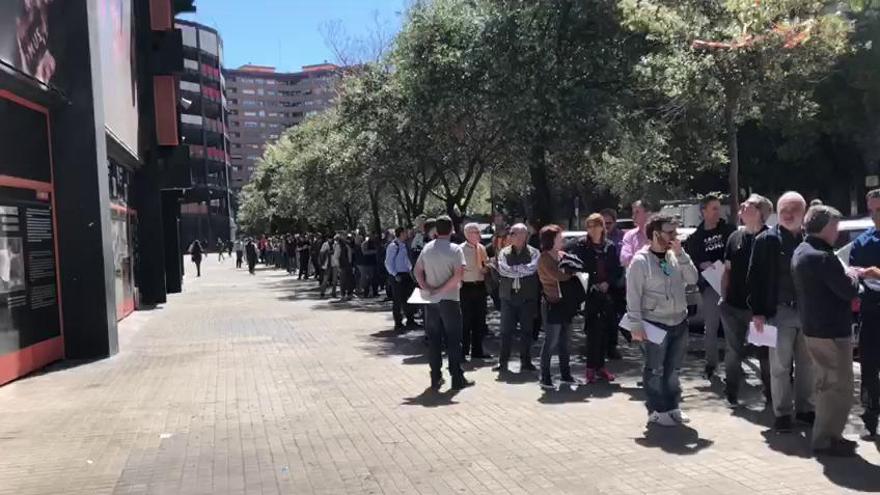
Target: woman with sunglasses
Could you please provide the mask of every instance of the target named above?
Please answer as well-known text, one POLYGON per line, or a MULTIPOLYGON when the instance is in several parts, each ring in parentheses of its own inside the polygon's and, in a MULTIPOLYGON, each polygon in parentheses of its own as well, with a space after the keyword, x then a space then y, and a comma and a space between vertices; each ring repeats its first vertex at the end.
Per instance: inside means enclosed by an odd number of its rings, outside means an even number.
POLYGON ((586 221, 588 236, 579 240, 572 252, 584 262, 584 271, 589 274, 589 284, 585 309, 585 329, 587 336, 587 362, 586 379, 588 383, 595 383, 598 378, 610 382, 616 377, 605 368, 606 356, 609 345, 609 340, 617 337, 618 318, 611 295, 613 287, 621 283, 622 268, 619 262, 618 253, 613 243, 607 239, 602 214, 591 214, 586 221))
POLYGON ((679 371, 686 353, 688 334, 685 286, 698 283, 699 274, 691 259, 683 249, 677 237, 677 223, 673 216, 656 213, 648 222, 645 230, 651 245, 642 248, 634 257, 627 271, 627 316, 634 341, 642 342, 645 359, 643 381, 647 395, 648 423, 663 426, 672 426, 689 422, 689 418, 679 408, 681 393, 679 371), (653 339, 648 340, 648 330, 652 333, 653 339))

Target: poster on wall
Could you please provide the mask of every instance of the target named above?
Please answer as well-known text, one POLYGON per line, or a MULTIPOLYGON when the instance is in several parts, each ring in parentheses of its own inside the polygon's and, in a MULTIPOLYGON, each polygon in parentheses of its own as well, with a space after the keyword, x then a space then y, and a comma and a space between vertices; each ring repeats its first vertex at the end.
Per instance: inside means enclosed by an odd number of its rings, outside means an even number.
POLYGON ((35 191, 14 188, 0 187, 0 355, 16 351, 60 335, 54 237, 51 207, 48 200, 39 200, 35 191))
POLYGON ((108 133, 134 156, 138 155, 138 114, 135 46, 132 27, 133 21, 132 0, 98 0, 99 12, 99 30, 105 123, 108 133))
POLYGON ((58 20, 63 15, 59 11, 62 0, 0 0, 0 62, 28 76, 45 83, 59 86, 60 73, 59 66, 62 59, 63 43, 63 23, 58 20))

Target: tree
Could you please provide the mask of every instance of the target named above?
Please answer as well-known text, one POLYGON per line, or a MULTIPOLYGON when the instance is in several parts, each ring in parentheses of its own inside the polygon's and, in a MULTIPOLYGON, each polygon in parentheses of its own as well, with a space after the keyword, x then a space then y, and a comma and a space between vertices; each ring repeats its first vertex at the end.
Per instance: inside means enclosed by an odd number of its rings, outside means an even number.
POLYGON ((703 0, 620 0, 625 25, 634 32, 643 33, 654 43, 654 49, 641 61, 638 71, 642 83, 656 86, 668 99, 662 110, 666 123, 681 119, 699 119, 715 138, 726 143, 729 190, 734 212, 739 200, 739 171, 738 130, 744 121, 779 112, 791 115, 796 119, 809 119, 815 114, 816 106, 812 100, 812 93, 817 81, 826 76, 839 56, 848 50, 849 23, 835 11, 839 3, 829 0, 782 0, 772 1, 750 0, 709 1, 703 0))

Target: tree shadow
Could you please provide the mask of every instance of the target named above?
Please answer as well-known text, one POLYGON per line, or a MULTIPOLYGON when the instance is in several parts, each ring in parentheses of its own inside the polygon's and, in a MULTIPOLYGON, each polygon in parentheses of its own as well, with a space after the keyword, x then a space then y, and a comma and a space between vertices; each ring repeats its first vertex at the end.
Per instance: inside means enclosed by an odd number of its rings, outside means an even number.
POLYGON ((678 455, 693 455, 713 445, 713 441, 708 439, 700 438, 696 429, 683 425, 679 425, 675 427, 665 427, 654 425, 648 425, 643 433, 643 437, 634 439, 635 443, 643 447, 650 448, 658 448, 666 453, 678 455))
POLYGON ((622 388, 617 384, 580 384, 576 385, 560 384, 557 389, 543 391, 542 395, 538 398, 538 402, 547 405, 558 405, 570 403, 576 403, 589 402, 589 399, 608 398, 622 388))
POLYGON ((428 387, 420 395, 413 397, 405 398, 401 404, 407 406, 419 406, 427 408, 432 408, 459 404, 453 400, 459 391, 453 389, 449 389, 441 392, 428 387))
POLYGON ((842 488, 863 492, 880 492, 880 467, 867 462, 863 457, 857 455, 851 458, 838 458, 823 456, 817 456, 817 460, 823 467, 823 473, 829 481, 842 488))
POLYGON ((787 456, 794 456, 802 458, 809 458, 813 456, 809 446, 809 437, 803 429, 796 429, 791 432, 785 433, 777 432, 771 428, 760 433, 765 438, 765 442, 771 450, 778 452, 787 456))

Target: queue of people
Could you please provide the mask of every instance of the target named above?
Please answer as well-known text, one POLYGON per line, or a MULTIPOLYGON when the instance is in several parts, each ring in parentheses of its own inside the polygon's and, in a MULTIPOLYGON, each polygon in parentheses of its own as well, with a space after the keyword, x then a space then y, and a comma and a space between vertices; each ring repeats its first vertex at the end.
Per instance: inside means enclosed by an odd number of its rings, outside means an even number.
POLYGON ((491 360, 482 343, 488 334, 488 302, 493 301, 500 313, 500 354, 494 370, 502 376, 511 372, 511 361, 518 360, 518 373, 540 372, 537 380, 544 390, 555 390, 552 356, 557 355, 561 383, 579 384, 571 369, 571 340, 576 316, 583 316, 586 339, 584 384, 616 381, 606 363, 617 358, 620 334, 642 349, 642 378, 649 424, 671 427, 691 421, 681 407, 680 372, 687 358, 689 331, 689 286, 697 286, 705 334, 703 370, 707 380, 717 376, 723 353, 724 393, 732 408, 739 404, 744 379, 743 364, 751 356, 757 357, 765 402, 774 415, 774 431, 786 434, 797 424, 812 426, 812 447, 817 453, 841 456, 853 455, 855 444, 841 436, 853 401, 852 300, 861 299, 861 394, 866 435, 875 439, 880 415, 880 222, 880 189, 866 198, 876 227, 858 237, 845 264, 833 251, 841 213, 820 203, 811 206, 796 192, 783 193, 776 205, 778 224, 767 226, 775 207, 767 198, 753 193, 738 207, 739 227, 724 222, 720 198, 709 194, 701 200, 702 223, 685 242, 680 241, 677 218, 652 211, 641 201, 632 204, 634 229, 624 232, 617 228, 617 212, 605 209, 586 218, 586 236, 565 243, 562 227, 550 224, 539 230, 520 222, 508 227, 503 218, 495 217, 493 239, 484 245, 479 224, 466 223, 458 234, 450 217, 418 218, 414 229, 399 227, 382 235, 299 235, 234 242, 238 266, 244 253, 252 273, 257 259, 270 265, 280 256, 282 266, 302 279, 313 277, 320 282, 320 293, 350 299, 356 291, 360 297, 377 297, 383 287, 391 304, 395 331, 401 333, 424 326, 429 358, 431 389, 443 386, 442 356, 445 351, 453 390, 472 386, 461 366, 469 360, 491 360), (532 349, 540 326, 545 334, 538 367, 533 364, 532 349), (774 342, 760 348, 750 344, 750 334, 776 335, 774 342), (719 286, 710 282, 717 274, 709 270, 721 270, 719 286), (418 288, 421 304, 409 303, 418 288))

